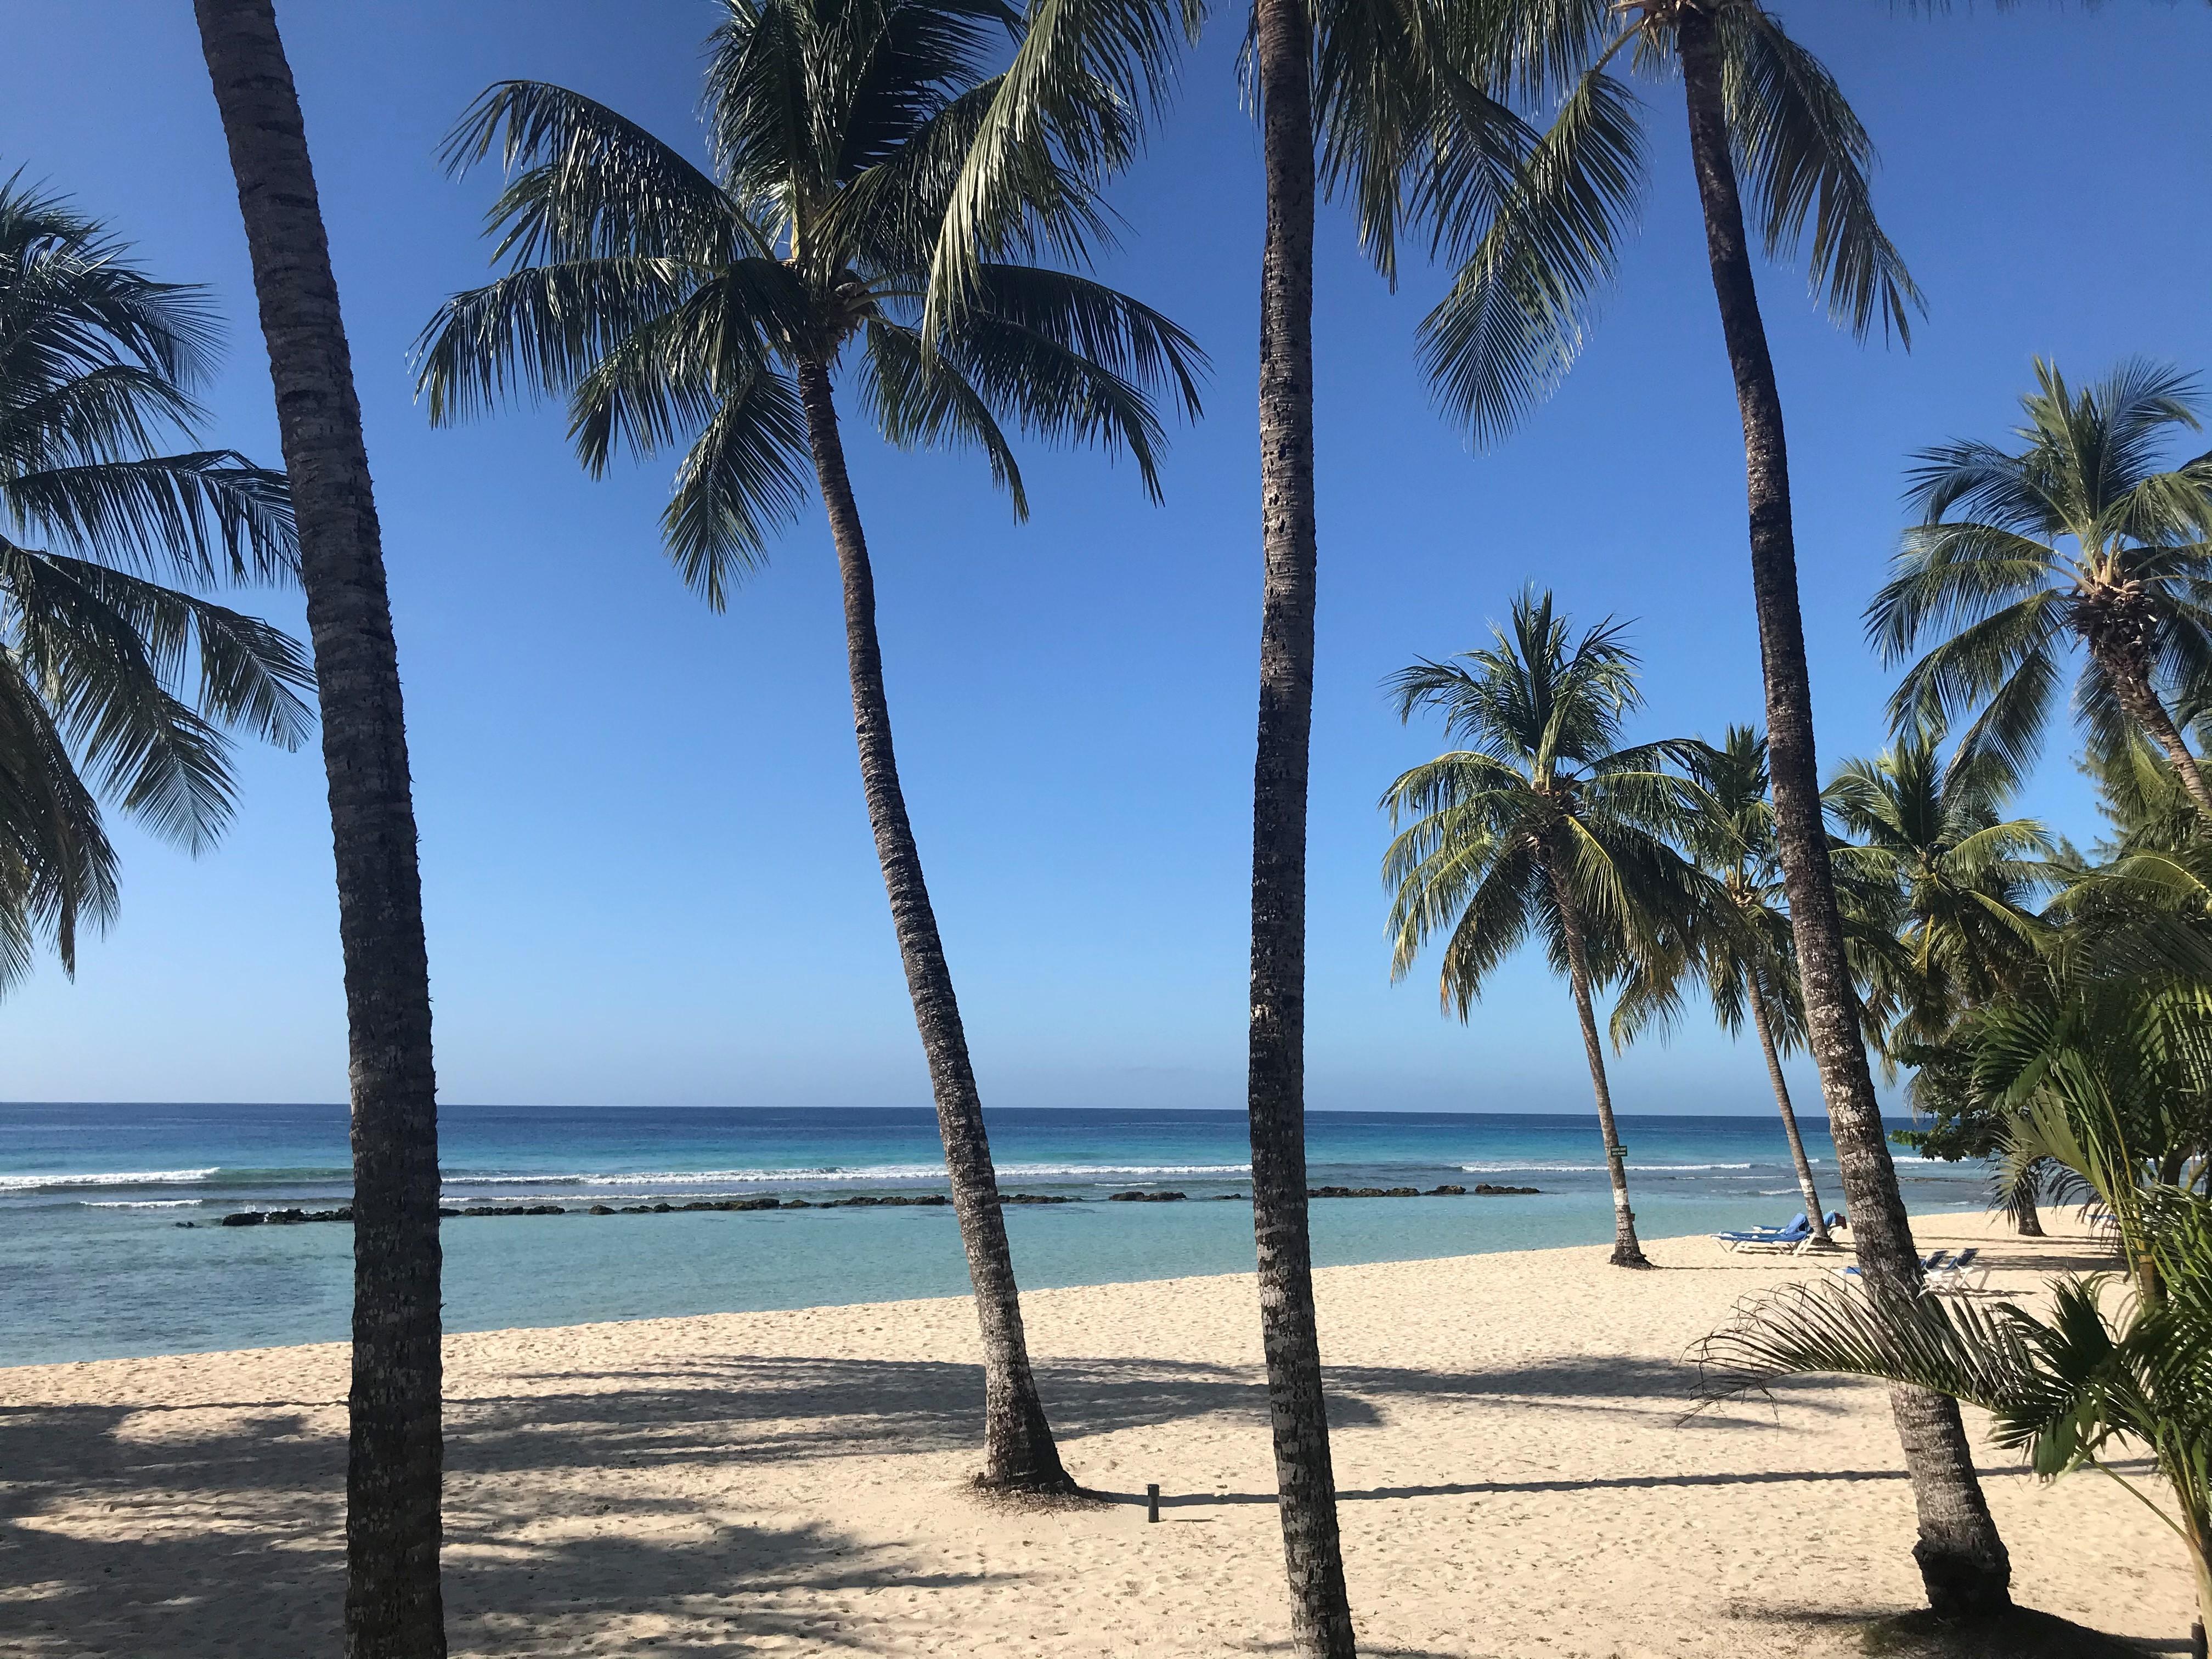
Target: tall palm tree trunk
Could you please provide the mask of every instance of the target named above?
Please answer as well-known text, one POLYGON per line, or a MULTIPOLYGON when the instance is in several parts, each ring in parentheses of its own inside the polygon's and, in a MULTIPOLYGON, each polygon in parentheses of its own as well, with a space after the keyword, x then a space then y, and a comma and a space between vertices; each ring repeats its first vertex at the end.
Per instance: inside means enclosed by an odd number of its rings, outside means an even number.
POLYGON ((918 1028, 925 1050, 956 1210, 978 1310, 985 1357, 986 1448, 981 1485, 1044 1493, 1076 1490, 1060 1462, 1029 1359, 1016 1281, 983 1115, 957 1000, 897 774, 876 623, 872 568, 848 475, 828 368, 817 360, 800 359, 797 374, 813 459, 840 563, 855 728, 865 794, 918 1028))
POLYGON ((1569 979, 1580 1024, 1604 1146, 1616 1224, 1616 1239, 1609 1262, 1617 1267, 1641 1268, 1652 1265, 1640 1249, 1626 1176, 1625 1151, 1617 1132, 1601 1043, 1595 1015, 1583 921, 1552 851, 1546 848, 1540 855, 1559 917, 1569 959, 1569 979))
MULTIPOLYGON (((1917 1294, 1922 1279, 1859 1030, 1823 823, 1796 563, 1782 408, 1756 295, 1723 100, 1722 70, 1709 0, 1689 0, 1676 15, 1692 149, 1714 285, 1745 434, 1752 569, 1761 641, 1773 799, 1812 1050, 1819 1067, 1856 1244, 1873 1293, 1901 1301, 1917 1294)), ((1914 1549, 1932 1608, 1943 1616, 1989 1615, 2008 1607, 2009 1559, 1980 1489, 1956 1403, 1921 1389, 1895 1389, 1890 1398, 1918 1510, 1919 1535, 1914 1549)))
POLYGON ((269 0, 195 0, 196 16, 237 184, 295 514, 328 783, 349 1026, 354 1172, 355 1297, 348 1467, 346 1650, 350 1659, 438 1659, 447 1652, 441 1590, 441 1375, 436 1103, 427 961, 402 697, 380 541, 353 374, 299 103, 269 0))
POLYGON ((1815 1244, 1825 1248, 1833 1244, 1825 1220, 1814 1176, 1803 1144, 1772 1032, 1767 1006, 1755 972, 1746 974, 1747 990, 1754 1026, 1759 1041, 1815 1244))
POLYGON ((1257 0, 1255 18, 1267 216, 1261 276, 1258 403, 1264 573, 1255 781, 1248 1087, 1258 1283, 1272 1431, 1295 1650, 1309 1659, 1352 1659, 1356 1647, 1343 1571, 1311 1274, 1304 1121, 1304 1021, 1307 814, 1316 592, 1312 350, 1315 180, 1310 19, 1301 0, 1257 0))

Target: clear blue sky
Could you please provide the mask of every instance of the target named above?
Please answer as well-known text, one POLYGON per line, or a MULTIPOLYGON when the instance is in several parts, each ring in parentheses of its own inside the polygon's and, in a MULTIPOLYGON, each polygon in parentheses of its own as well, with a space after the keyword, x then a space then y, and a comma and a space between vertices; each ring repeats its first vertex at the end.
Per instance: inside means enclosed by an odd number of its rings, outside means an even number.
MULTIPOLYGON (((404 348, 447 292, 483 280, 488 178, 448 183, 432 162, 439 136, 483 84, 513 76, 563 82, 690 143, 707 6, 697 0, 291 0, 280 12, 303 95, 366 409, 409 699, 443 1097, 449 1101, 864 1105, 928 1099, 854 772, 833 559, 817 513, 719 618, 679 586, 655 544, 667 464, 585 480, 548 412, 433 433, 411 402, 404 348)), ((1187 69, 1177 107, 1116 198, 1133 228, 1108 274, 1185 323, 1214 356, 1206 421, 1179 435, 1156 510, 1131 473, 1083 454, 1029 459, 1034 519, 1018 528, 972 456, 902 454, 849 439, 878 560, 884 641, 905 778, 988 1103, 1241 1104, 1249 774, 1259 567, 1253 414, 1260 175, 1232 72, 1239 17, 1224 9, 1187 69)), ((1414 270, 1394 296, 1362 266, 1341 215, 1324 221, 1317 328, 1322 595, 1313 796, 1310 1076, 1315 1107, 1586 1110, 1588 1087, 1566 996, 1532 960, 1503 978, 1469 1028, 1441 1018, 1427 985, 1387 983, 1375 796, 1437 736, 1397 727, 1376 688, 1395 666, 1474 644, 1523 580, 1547 582, 1582 617, 1632 617, 1648 666, 1648 736, 1707 732, 1759 713, 1738 429, 1704 266, 1674 87, 1650 87, 1657 186, 1595 345, 1564 392, 1502 452, 1477 457, 1431 413, 1409 345, 1440 278, 1414 270)), ((1770 271, 1764 290, 1787 401, 1820 738, 1827 760, 1876 745, 1887 676, 1863 647, 1858 616, 1895 539, 1901 458, 1947 435, 2001 435, 2036 352, 2085 377, 2134 352, 2212 369, 2212 13, 2131 0, 2093 12, 1981 8, 1929 21, 1869 4, 1789 6, 1784 17, 1834 67, 1883 151, 1877 202, 1932 304, 1913 353, 1856 346, 1816 316, 1794 270, 1770 271)), ((241 813, 222 849, 198 861, 125 832, 125 912, 69 984, 50 969, 0 1009, 0 1095, 20 1099, 341 1099, 343 1013, 319 757, 248 753, 241 813)), ((69 193, 132 240, 157 273, 210 285, 234 325, 212 436, 275 462, 278 454, 233 189, 185 0, 14 9, 0 163, 69 193)), ((1616 1066, 1623 1110, 1770 1110, 1756 1057, 1698 1025, 1616 1066)), ((2028 804, 2081 840, 2096 827, 2063 748, 2048 758, 2028 804)))

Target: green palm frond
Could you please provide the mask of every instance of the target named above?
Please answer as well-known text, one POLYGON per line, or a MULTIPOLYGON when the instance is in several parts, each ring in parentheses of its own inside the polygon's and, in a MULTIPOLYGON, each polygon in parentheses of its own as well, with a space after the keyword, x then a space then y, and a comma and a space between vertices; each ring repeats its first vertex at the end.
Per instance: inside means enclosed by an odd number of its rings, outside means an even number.
POLYGON ((1206 359, 1188 335, 1152 308, 1080 275, 1005 260, 1005 251, 1050 246, 1079 258, 1104 224, 1094 191, 1104 163, 1126 159, 1135 119, 1114 83, 1064 89, 1066 128, 1014 136, 1017 189, 992 198, 993 229, 965 270, 957 305, 917 333, 967 170, 1007 112, 1008 75, 1073 64, 1103 74, 1116 27, 1100 0, 1014 9, 1002 0, 726 0, 708 46, 705 111, 712 173, 626 118, 579 94, 537 82, 505 82, 483 94, 453 132, 447 155, 456 172, 496 154, 512 179, 489 216, 507 275, 449 301, 416 342, 418 385, 438 422, 547 395, 566 398, 579 459, 595 475, 623 448, 638 456, 688 441, 663 523, 668 553, 685 580, 716 606, 810 494, 811 434, 794 384, 807 373, 850 367, 879 432, 897 446, 978 447, 1020 514, 1027 507, 1008 434, 1128 453, 1154 500, 1167 436, 1163 400, 1194 417, 1206 359), (1015 69, 993 71, 1011 41, 1015 69))
POLYGON ((740 386, 729 390, 681 462, 662 520, 665 544, 684 581, 718 611, 726 605, 730 587, 759 565, 772 530, 795 519, 806 503, 811 483, 805 418, 794 386, 783 375, 763 365, 740 386))
POLYGON ((215 317, 198 289, 154 282, 96 222, 12 179, 0 184, 0 990, 26 973, 46 939, 72 973, 80 929, 106 926, 116 912, 118 865, 101 819, 100 794, 157 834, 198 852, 213 842, 233 805, 226 729, 295 748, 312 728, 306 652, 270 624, 149 578, 156 572, 193 586, 297 580, 298 549, 286 479, 234 451, 199 447, 200 411, 191 393, 213 366, 215 317))
POLYGON ((218 450, 84 465, 0 476, 0 516, 13 519, 24 531, 112 561, 127 561, 140 570, 166 567, 184 581, 264 583, 297 580, 297 546, 288 483, 282 472, 258 467, 235 451, 218 450))
MULTIPOLYGON (((1144 115, 1158 107, 1168 90, 1183 40, 1194 39, 1204 12, 1194 0, 1033 0, 1026 10, 1021 40, 979 122, 945 210, 930 263, 924 335, 933 343, 950 315, 970 303, 984 264, 1027 253, 1039 224, 1037 200, 1057 201, 1073 185, 1092 185, 1129 164, 1137 152, 1144 115)), ((1047 216, 1042 221, 1063 259, 1079 258, 1086 251, 1080 219, 1047 216)))
POLYGON ((441 157, 450 174, 459 177, 496 154, 509 182, 487 214, 488 225, 499 239, 492 257, 523 267, 620 258, 657 260, 692 266, 719 262, 736 252, 770 252, 711 177, 647 131, 597 101, 551 83, 511 80, 488 88, 465 112, 446 139, 441 157))
POLYGON ((1443 246, 1464 244, 1478 222, 1482 227, 1447 294, 1419 325, 1419 359, 1446 412, 1484 445, 1500 441, 1559 386, 1579 355, 1601 293, 1609 285, 1644 177, 1638 101, 1624 84, 1598 70, 1584 75, 1533 148, 1513 183, 1492 205, 1490 191, 1462 188, 1431 210, 1443 246))
POLYGON ((1761 232, 1771 258, 1795 250, 1811 221, 1808 276, 1816 291, 1825 287, 1830 314, 1863 337, 1876 323, 1909 345, 1911 316, 1925 302, 1873 211, 1869 177, 1875 160, 1872 143, 1828 70, 1787 34, 1773 15, 1751 3, 1718 7, 1714 21, 1723 61, 1725 108, 1741 172, 1762 213, 1761 232))

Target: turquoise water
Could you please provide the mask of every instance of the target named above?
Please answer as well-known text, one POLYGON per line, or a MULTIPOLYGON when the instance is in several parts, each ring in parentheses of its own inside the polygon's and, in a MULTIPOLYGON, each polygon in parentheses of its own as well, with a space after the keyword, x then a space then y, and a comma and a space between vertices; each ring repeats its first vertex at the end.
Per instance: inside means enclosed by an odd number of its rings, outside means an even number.
MULTIPOLYGON (((448 1205, 516 1200, 564 1206, 564 1214, 445 1224, 447 1328, 465 1330, 961 1294, 967 1284, 956 1227, 947 1208, 852 1208, 591 1216, 586 1206, 732 1196, 822 1200, 855 1194, 942 1192, 941 1152, 928 1111, 447 1107, 441 1109, 441 1152, 448 1205)), ((347 1334, 351 1233, 343 1224, 226 1229, 211 1224, 236 1209, 331 1206, 349 1197, 345 1109, 335 1106, 0 1104, 0 1365, 335 1340, 347 1334)), ((1230 1202, 1109 1203, 1115 1190, 1179 1190, 1194 1200, 1247 1191, 1245 1126, 1240 1113, 1006 1109, 989 1115, 1002 1188, 1084 1200, 1006 1211, 1018 1273, 1026 1286, 1114 1282, 1249 1269, 1252 1248, 1249 1206, 1230 1202)), ((1309 1119, 1311 1181, 1344 1186, 1537 1185, 1536 1196, 1316 1200, 1315 1258, 1324 1266, 1602 1241, 1612 1227, 1595 1119, 1560 1115, 1320 1113, 1309 1119)), ((1778 1122, 1757 1116, 1623 1117, 1639 1226, 1650 1237, 1786 1218, 1799 1207, 1778 1122)), ((1899 1165, 1910 1206, 1979 1208, 1983 1171, 1906 1158, 1899 1165)), ((1840 1204, 1824 1123, 1803 1125, 1831 1208, 1840 1204)))

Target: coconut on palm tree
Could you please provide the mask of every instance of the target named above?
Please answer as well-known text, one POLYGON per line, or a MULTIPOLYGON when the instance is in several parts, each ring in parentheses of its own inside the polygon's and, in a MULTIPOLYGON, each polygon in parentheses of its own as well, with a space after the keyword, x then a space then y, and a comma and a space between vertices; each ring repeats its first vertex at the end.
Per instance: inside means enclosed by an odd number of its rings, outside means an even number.
POLYGON ((427 952, 402 696, 378 520, 350 359, 299 101, 270 0, 194 0, 195 15, 240 199, 295 512, 321 717, 347 1006, 354 1182, 354 1298, 347 1468, 345 1649, 349 1659, 441 1659, 446 1651, 441 1583, 442 1378, 436 1099, 427 952))
MULTIPOLYGON (((711 165, 703 167, 605 106, 558 86, 516 81, 489 88, 455 129, 447 154, 458 171, 497 151, 512 176, 490 214, 508 273, 448 302, 421 341, 421 380, 434 421, 454 421, 518 394, 565 396, 580 460, 596 474, 623 445, 638 453, 687 443, 662 526, 668 553, 688 581, 718 608, 812 488, 824 505, 842 579, 847 648, 863 787, 931 1081, 985 1342, 987 1484, 1038 1492, 1069 1488, 1030 1368, 981 1107, 953 985, 898 776, 878 630, 872 561, 843 449, 839 385, 887 441, 902 447, 974 447, 1024 513, 1023 478, 1006 430, 1127 453, 1155 500, 1164 432, 1153 400, 1159 389, 1194 416, 1203 354, 1160 313, 1077 272, 1006 257, 983 261, 962 302, 927 343, 920 326, 933 252, 960 163, 997 87, 996 56, 1026 45, 1022 15, 994 0, 730 0, 709 46, 705 115, 711 165)), ((998 252, 1081 252, 1101 215, 1083 168, 1065 165, 1025 176, 1014 220, 1000 227, 998 252)), ((1094 121, 1119 120, 1103 87, 1094 121)))
POLYGON ((216 319, 198 289, 154 280, 100 225, 58 198, 0 179, 0 987, 29 969, 38 942, 49 938, 72 972, 79 925, 105 923, 116 904, 116 865, 96 802, 104 794, 152 833, 198 853, 218 837, 234 800, 224 727, 240 729, 289 749, 306 740, 313 719, 299 692, 313 684, 301 648, 281 630, 188 591, 191 586, 295 581, 298 557, 284 477, 226 449, 158 453, 160 438, 193 439, 204 417, 191 393, 212 367, 216 319))
MULTIPOLYGON (((1783 404, 1759 307, 1746 198, 1770 258, 1806 250, 1810 277, 1836 319, 1863 337, 1878 323, 1904 337, 1920 296, 1871 207, 1872 143, 1832 75, 1759 0, 1520 0, 1471 17, 1489 82, 1552 111, 1544 135, 1502 194, 1470 189, 1444 242, 1467 256, 1449 292, 1423 324, 1424 357, 1446 406, 1480 441, 1500 437, 1572 367, 1645 189, 1638 104, 1617 70, 1638 70, 1662 85, 1679 76, 1711 279, 1744 434, 1748 537, 1777 829, 1811 1052, 1818 1066, 1856 1244, 1865 1268, 1888 1296, 1913 1297, 1921 1277, 1864 1047, 1845 927, 1827 857, 1796 563, 1783 404)), ((1905 1389, 1892 1401, 1920 1513, 1917 1557, 1933 1606, 1967 1616, 2008 1606, 2009 1564, 1978 1482, 1962 1423, 1952 1401, 1905 1389)))
POLYGON ((1619 624, 1607 621, 1576 636, 1547 592, 1516 598, 1507 628, 1493 629, 1493 644, 1440 662, 1421 659, 1391 679, 1401 719, 1434 709, 1462 747, 1401 775, 1382 799, 1396 833, 1382 862, 1385 884, 1392 890, 1393 978, 1404 976, 1431 939, 1443 938, 1439 1000, 1465 1020, 1494 969, 1534 935, 1544 940, 1552 965, 1568 982, 1583 1036, 1613 1194, 1616 1226, 1613 1266, 1649 1267, 1637 1236, 1592 994, 1653 958, 1694 904, 1698 874, 1668 843, 1687 806, 1683 781, 1664 768, 1691 747, 1680 741, 1624 744, 1623 719, 1641 706, 1635 659, 1619 624))
POLYGON ((1680 950, 1632 973, 1615 1009, 1609 1028, 1617 1049, 1650 1027, 1669 1024, 1680 1009, 1679 985, 1686 969, 1694 971, 1722 1028, 1735 1036, 1748 1024, 1759 1043, 1815 1244, 1824 1248, 1832 1242, 1809 1158, 1806 1152, 1781 1061, 1803 1042, 1804 1024, 1769 789, 1765 742, 1754 727, 1731 725, 1718 746, 1696 743, 1681 750, 1680 763, 1689 786, 1686 811, 1674 834, 1710 881, 1698 887, 1680 950))
POLYGON ((2212 815, 2212 793, 2173 714, 2173 694, 2201 698, 2212 668, 2212 453, 2166 465, 2171 439, 2198 429, 2192 380, 2172 369, 2136 359, 2078 391, 2049 362, 2036 361, 2037 389, 2022 398, 2016 449, 1966 439, 1919 452, 1907 498, 1924 516, 1905 537, 1893 576, 1868 608, 1869 635, 1890 660, 1904 659, 1933 635, 1938 641, 1910 668, 1892 701, 1895 719, 1952 722, 1973 711, 1960 742, 1962 752, 1988 751, 2024 774, 2045 736, 2069 654, 2081 653, 2072 703, 2096 748, 2116 752, 2130 728, 2156 743, 2200 811, 2212 815))

